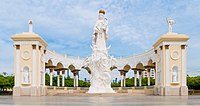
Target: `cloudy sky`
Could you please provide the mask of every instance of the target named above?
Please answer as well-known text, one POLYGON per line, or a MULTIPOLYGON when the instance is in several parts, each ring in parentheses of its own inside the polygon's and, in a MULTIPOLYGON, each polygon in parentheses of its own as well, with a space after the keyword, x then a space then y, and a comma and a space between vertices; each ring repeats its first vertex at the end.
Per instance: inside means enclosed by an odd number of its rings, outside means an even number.
POLYGON ((15 34, 28 31, 28 20, 32 17, 34 26, 33 30, 49 43, 49 47, 48 48, 62 54, 85 57, 91 55, 90 43, 91 45, 91 38, 95 21, 97 20, 98 10, 103 8, 106 12, 106 16, 109 22, 109 37, 108 44, 111 45, 110 54, 117 57, 120 56, 127 56, 144 52, 152 48, 153 43, 163 34, 167 32, 167 28, 166 17, 174 17, 176 24, 173 29, 174 32, 186 34, 191 37, 188 43, 188 72, 189 75, 200 75, 200 41, 199 43, 200 35, 200 0, 11 0, 1 0, 0 3, 0 73, 4 72, 13 73, 13 43, 10 37, 15 34))

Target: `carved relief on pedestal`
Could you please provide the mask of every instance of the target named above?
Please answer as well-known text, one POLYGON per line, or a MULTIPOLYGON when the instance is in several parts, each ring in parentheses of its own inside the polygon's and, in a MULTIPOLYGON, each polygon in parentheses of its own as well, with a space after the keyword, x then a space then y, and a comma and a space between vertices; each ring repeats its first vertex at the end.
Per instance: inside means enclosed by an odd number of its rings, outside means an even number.
POLYGON ((24 50, 26 51, 23 51, 22 56, 23 59, 25 60, 29 60, 31 56, 29 51, 28 50, 24 50))
POLYGON ((175 51, 173 51, 172 50, 171 57, 173 60, 178 60, 180 58, 180 54, 177 50, 173 50, 175 51))

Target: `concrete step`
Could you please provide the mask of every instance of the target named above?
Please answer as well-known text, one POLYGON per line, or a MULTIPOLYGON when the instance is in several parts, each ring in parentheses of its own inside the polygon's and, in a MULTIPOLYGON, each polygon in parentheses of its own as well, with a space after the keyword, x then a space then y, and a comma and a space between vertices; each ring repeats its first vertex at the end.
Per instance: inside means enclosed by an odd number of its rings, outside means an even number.
POLYGON ((148 95, 153 95, 153 89, 145 89, 141 90, 133 89, 128 89, 126 90, 114 90, 118 93, 114 93, 108 94, 110 93, 106 94, 108 93, 104 94, 95 94, 97 93, 93 94, 91 94, 85 93, 89 90, 49 90, 47 91, 47 95, 52 96, 69 96, 67 95, 76 96, 94 96, 98 95, 96 96, 102 95, 106 95, 104 96, 109 95, 116 95, 116 96, 120 95, 118 96, 122 95, 120 96, 127 95, 141 96, 148 95))

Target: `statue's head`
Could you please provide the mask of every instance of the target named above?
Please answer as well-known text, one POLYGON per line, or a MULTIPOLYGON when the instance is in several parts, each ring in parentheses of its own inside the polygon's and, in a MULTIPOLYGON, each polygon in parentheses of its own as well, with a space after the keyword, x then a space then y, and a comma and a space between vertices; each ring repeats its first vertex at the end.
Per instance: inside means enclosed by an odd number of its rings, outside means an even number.
POLYGON ((101 13, 105 15, 105 11, 103 10, 99 10, 99 15, 101 13))
POLYGON ((99 18, 98 16, 99 20, 104 20, 105 11, 103 10, 99 10, 99 18))

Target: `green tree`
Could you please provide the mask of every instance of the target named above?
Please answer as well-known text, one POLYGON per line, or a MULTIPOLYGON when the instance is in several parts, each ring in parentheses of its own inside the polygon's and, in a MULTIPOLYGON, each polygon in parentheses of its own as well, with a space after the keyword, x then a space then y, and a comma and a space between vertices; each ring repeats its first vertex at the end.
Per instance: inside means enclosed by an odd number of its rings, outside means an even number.
POLYGON ((142 78, 142 86, 147 86, 148 80, 148 78, 146 77, 144 78, 142 78))
POLYGON ((90 85, 90 83, 82 80, 79 80, 78 86, 81 87, 89 87, 90 85))
POLYGON ((126 87, 130 87, 134 86, 134 77, 130 78, 126 78, 126 87))
POLYGON ((48 73, 45 73, 45 85, 48 85, 49 87, 50 83, 50 77, 48 73))
POLYGON ((0 90, 3 91, 4 91, 4 88, 7 82, 4 76, 0 74, 0 90))
POLYGON ((187 85, 189 89, 194 89, 196 90, 200 89, 200 76, 197 76, 193 77, 187 76, 187 85))
POLYGON ((118 83, 111 83, 111 86, 114 87, 120 87, 120 82, 121 84, 120 80, 118 83))
MULTIPOLYGON (((14 84, 14 76, 4 76, 0 74, 0 90, 3 91, 7 90, 8 89, 13 88, 14 84)), ((6 75, 8 74, 3 74, 6 75)))
POLYGON ((150 80, 151 78, 150 83, 151 87, 153 85, 155 85, 155 78, 154 80, 151 76, 150 80))
POLYGON ((65 77, 65 86, 70 87, 74 87, 74 78, 67 77, 66 79, 65 77))
POLYGON ((5 77, 8 73, 7 72, 3 72, 3 74, 5 77))

